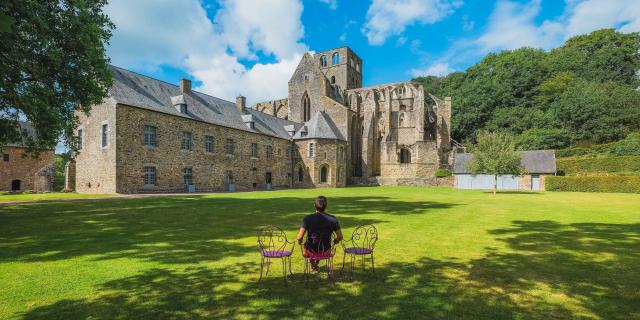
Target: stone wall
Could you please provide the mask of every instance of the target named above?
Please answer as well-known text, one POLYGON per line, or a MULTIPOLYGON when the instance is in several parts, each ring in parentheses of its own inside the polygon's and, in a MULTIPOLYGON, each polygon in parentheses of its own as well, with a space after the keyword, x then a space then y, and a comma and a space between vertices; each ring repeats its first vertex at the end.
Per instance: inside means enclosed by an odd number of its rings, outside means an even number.
POLYGON ((122 193, 153 192, 184 192, 183 168, 192 168, 195 192, 224 191, 226 186, 225 172, 232 171, 235 190, 264 190, 266 175, 270 171, 274 188, 285 188, 291 186, 291 160, 288 150, 291 146, 291 142, 283 139, 220 126, 118 104, 117 113, 118 130, 117 157, 117 192, 122 193), (157 130, 157 147, 144 147, 143 142, 143 129, 145 124, 155 126, 157 130), (156 166, 156 186, 144 186, 143 166, 156 166), (192 147, 190 151, 181 150, 181 138, 183 130, 190 132, 192 137, 192 147), (205 152, 205 135, 214 136, 214 153, 205 152), (229 157, 226 153, 226 139, 234 139, 234 154, 229 157), (251 157, 251 143, 258 143, 258 157, 251 157), (273 146, 273 159, 267 159, 267 146, 273 146))
POLYGON ((286 99, 282 99, 260 102, 255 104, 253 108, 261 112, 280 118, 284 119, 288 119, 289 108, 288 105, 288 99, 284 98, 286 99))
POLYGON ((347 178, 346 154, 347 152, 346 143, 342 141, 322 139, 307 139, 305 140, 297 140, 296 145, 298 152, 296 167, 294 165, 294 175, 297 179, 298 169, 299 165, 303 167, 305 174, 305 180, 302 184, 295 178, 295 187, 342 187, 346 186, 347 178), (328 178, 326 183, 321 182, 321 170, 324 165, 328 168, 328 178), (312 158, 308 157, 308 147, 310 143, 314 143, 314 155, 312 158), (343 151, 343 156, 339 159, 338 152, 341 147, 343 151))
POLYGON ((116 108, 110 99, 106 99, 103 103, 92 107, 90 115, 88 116, 82 113, 77 113, 81 124, 77 129, 83 131, 82 137, 83 143, 82 148, 76 158, 76 191, 80 193, 116 193, 116 148, 115 144, 117 132, 116 119, 116 108), (108 124, 108 145, 102 148, 101 139, 102 124, 108 124))
POLYGON ((25 148, 10 146, 5 146, 2 151, 2 158, 0 158, 0 191, 12 191, 12 183, 15 179, 20 181, 20 191, 31 190, 40 192, 45 191, 51 191, 52 184, 55 173, 50 171, 54 164, 55 155, 53 150, 46 151, 41 153, 38 158, 34 158, 29 155, 25 155, 25 148), (8 161, 5 161, 5 155, 8 155, 8 161))

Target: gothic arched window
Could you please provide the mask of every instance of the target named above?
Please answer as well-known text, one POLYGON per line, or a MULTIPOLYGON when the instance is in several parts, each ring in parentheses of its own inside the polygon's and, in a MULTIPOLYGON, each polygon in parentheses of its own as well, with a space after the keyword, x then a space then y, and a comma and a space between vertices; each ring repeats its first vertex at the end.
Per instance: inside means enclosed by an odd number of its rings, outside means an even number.
POLYGON ((340 54, 336 52, 332 56, 332 65, 336 65, 340 63, 340 54))
POLYGON ((327 57, 324 55, 322 55, 320 59, 321 68, 322 67, 326 67, 327 65, 327 57))
POLYGON ((303 168, 300 164, 298 167, 298 180, 299 182, 303 182, 304 178, 304 173, 303 168))
POLYGON ((336 81, 335 76, 331 76, 331 84, 335 84, 336 81))
POLYGON ((310 106, 310 100, 308 95, 307 92, 305 92, 302 98, 303 116, 303 121, 305 122, 309 120, 311 115, 309 114, 311 113, 310 106))

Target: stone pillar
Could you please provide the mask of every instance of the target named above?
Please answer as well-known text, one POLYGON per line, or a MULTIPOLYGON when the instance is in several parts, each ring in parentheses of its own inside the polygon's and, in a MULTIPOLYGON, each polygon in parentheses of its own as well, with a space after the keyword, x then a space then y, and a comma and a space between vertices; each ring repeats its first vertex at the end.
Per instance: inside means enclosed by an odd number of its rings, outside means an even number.
POLYGON ((73 161, 68 161, 66 165, 65 166, 65 190, 68 191, 75 191, 76 189, 76 169, 75 162, 73 161))

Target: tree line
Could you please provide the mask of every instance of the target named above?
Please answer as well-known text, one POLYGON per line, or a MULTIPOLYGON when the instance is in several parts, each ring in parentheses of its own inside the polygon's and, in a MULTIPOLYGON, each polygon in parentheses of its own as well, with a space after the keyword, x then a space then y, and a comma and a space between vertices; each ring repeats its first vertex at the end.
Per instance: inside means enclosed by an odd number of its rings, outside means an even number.
POLYGON ((455 72, 443 77, 428 76, 413 79, 424 84, 425 91, 440 96, 452 96, 452 135, 455 140, 473 144, 478 133, 482 131, 495 131, 515 135, 518 147, 522 149, 537 149, 562 148, 579 144, 605 143, 619 140, 640 129, 640 33, 620 33, 613 29, 602 29, 591 33, 570 38, 561 47, 548 51, 528 47, 489 54, 480 61, 463 72, 455 72))

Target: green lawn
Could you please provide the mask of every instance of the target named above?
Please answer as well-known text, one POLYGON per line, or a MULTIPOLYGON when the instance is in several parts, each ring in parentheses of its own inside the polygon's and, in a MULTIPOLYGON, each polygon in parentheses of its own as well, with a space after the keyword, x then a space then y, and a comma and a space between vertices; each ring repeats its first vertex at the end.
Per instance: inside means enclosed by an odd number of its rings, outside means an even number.
POLYGON ((14 202, 37 201, 66 200, 73 199, 101 198, 108 197, 112 197, 116 195, 102 194, 89 194, 67 193, 18 193, 0 192, 0 203, 5 202, 14 202))
POLYGON ((640 319, 640 195, 626 194, 557 193, 501 193, 495 196, 481 191, 462 191, 445 188, 365 187, 341 189, 307 190, 108 200, 96 200, 66 203, 0 205, 0 319, 159 319, 228 318, 297 319, 301 318, 496 319, 640 319), (321 193, 329 197, 329 212, 337 215, 347 235, 359 224, 375 222, 381 234, 376 253, 376 273, 357 271, 353 282, 341 277, 334 286, 316 276, 305 289, 302 279, 302 262, 297 247, 293 261, 294 275, 289 287, 284 287, 278 263, 271 278, 259 283, 259 257, 255 238, 260 225, 271 224, 282 226, 292 238, 303 216, 312 210, 312 198, 321 193))

